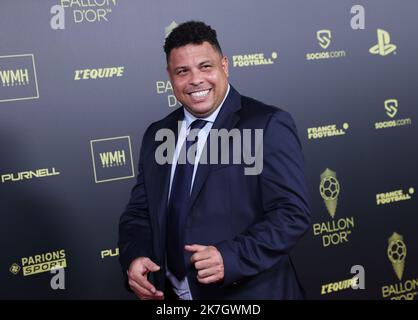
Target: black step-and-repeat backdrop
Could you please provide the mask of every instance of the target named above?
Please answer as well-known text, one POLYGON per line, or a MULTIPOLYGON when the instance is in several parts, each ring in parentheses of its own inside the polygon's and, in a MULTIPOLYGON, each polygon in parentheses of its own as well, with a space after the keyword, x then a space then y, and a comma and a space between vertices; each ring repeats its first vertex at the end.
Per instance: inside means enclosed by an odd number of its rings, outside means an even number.
POLYGON ((301 281, 310 299, 418 299, 418 215, 417 205, 418 169, 418 96, 417 92, 418 76, 418 3, 414 1, 325 1, 285 1, 97 0, 2 0, 0 6, 0 298, 5 299, 126 299, 135 297, 124 289, 118 258, 117 240, 118 220, 135 182, 136 169, 142 136, 148 124, 163 117, 179 106, 166 73, 162 46, 166 35, 178 23, 192 19, 205 21, 218 31, 220 43, 230 62, 230 81, 240 92, 289 111, 296 121, 304 150, 312 204, 313 222, 310 230, 294 250, 293 259, 301 281))

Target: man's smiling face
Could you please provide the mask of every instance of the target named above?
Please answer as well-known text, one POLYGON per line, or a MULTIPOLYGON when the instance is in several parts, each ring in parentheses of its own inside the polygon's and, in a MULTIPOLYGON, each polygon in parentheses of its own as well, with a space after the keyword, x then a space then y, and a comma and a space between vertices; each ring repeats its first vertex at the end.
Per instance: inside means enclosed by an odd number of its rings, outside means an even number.
POLYGON ((212 45, 207 42, 200 44, 190 44, 180 47, 172 49, 169 55, 167 69, 173 88, 176 97, 187 109, 191 113, 197 117, 205 117, 211 114, 219 105, 225 96, 228 85, 228 62, 226 57, 221 55, 212 45))

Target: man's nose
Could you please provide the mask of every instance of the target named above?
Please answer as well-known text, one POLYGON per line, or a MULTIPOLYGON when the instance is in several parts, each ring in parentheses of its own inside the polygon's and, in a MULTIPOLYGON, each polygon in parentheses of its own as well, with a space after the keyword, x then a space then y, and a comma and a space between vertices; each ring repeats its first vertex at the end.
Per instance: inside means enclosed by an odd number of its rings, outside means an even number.
POLYGON ((201 72, 198 70, 196 70, 191 72, 190 84, 194 86, 197 86, 203 83, 203 80, 201 72))

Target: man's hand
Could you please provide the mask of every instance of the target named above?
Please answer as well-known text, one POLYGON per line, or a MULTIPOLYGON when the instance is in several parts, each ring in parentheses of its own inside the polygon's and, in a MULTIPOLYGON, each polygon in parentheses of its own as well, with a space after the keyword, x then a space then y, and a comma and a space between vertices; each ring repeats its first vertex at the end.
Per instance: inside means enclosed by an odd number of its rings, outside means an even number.
POLYGON ((224 266, 223 259, 220 253, 215 246, 206 246, 195 244, 192 245, 186 245, 185 248, 187 251, 195 253, 191 257, 191 261, 194 265, 198 272, 197 278, 200 283, 206 284, 219 282, 224 279, 224 266))
POLYGON ((128 273, 128 282, 130 287, 139 298, 143 300, 163 300, 164 296, 163 292, 159 291, 148 281, 147 276, 149 272, 157 272, 161 268, 147 257, 141 257, 132 261, 129 268, 128 273))

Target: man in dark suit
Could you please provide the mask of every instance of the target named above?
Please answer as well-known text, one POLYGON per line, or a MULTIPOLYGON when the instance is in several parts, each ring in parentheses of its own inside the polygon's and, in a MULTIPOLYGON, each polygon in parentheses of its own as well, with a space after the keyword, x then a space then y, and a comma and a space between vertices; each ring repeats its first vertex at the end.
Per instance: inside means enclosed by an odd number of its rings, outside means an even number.
MULTIPOLYGON (((137 182, 132 191, 130 202, 120 219, 119 232, 120 262, 130 288, 140 299, 303 299, 303 292, 288 253, 311 225, 301 147, 293 120, 287 112, 241 95, 228 83, 228 62, 218 43, 215 30, 201 22, 190 21, 179 25, 166 39, 164 47, 167 59, 167 69, 176 98, 184 105, 163 119, 150 125, 144 135, 141 149, 137 182), (211 133, 223 130, 245 138, 245 130, 253 139, 242 139, 234 146, 232 139, 223 139, 221 145, 217 136, 211 133), (161 132, 174 132, 174 138, 165 152, 161 152, 161 132), (236 161, 245 157, 249 151, 256 155, 254 171, 246 171, 248 162, 236 161), (162 154, 166 155, 169 163, 161 162, 162 154), (262 131, 261 139, 254 139, 262 131)), ((167 135, 166 145, 171 142, 167 135)))

